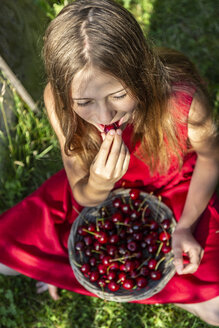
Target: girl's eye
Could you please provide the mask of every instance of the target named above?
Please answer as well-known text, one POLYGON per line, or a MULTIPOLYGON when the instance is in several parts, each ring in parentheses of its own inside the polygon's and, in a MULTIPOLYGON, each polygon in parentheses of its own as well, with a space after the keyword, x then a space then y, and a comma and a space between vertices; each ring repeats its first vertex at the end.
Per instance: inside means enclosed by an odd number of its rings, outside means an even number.
POLYGON ((127 93, 124 94, 120 96, 115 96, 112 98, 117 99, 121 99, 125 97, 126 97, 127 93))
POLYGON ((87 105, 91 102, 89 101, 88 101, 84 103, 77 103, 77 105, 82 107, 87 105))

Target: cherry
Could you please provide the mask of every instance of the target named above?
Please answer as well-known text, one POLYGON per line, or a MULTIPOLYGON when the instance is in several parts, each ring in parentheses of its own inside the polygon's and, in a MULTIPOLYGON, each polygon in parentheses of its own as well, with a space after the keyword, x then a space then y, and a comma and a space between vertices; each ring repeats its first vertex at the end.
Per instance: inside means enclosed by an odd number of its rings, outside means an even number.
POLYGON ((140 206, 142 201, 139 199, 137 199, 133 201, 133 206, 138 209, 140 206))
POLYGON ((133 279, 126 279, 123 283, 123 287, 128 290, 132 289, 134 287, 134 283, 133 279))
POLYGON ((167 243, 164 243, 161 249, 161 251, 165 254, 169 253, 171 250, 171 246, 166 244, 167 243))
POLYGON ((121 204, 121 206, 120 207, 123 213, 128 214, 130 210, 130 208, 128 204, 121 204))
POLYGON ((144 276, 148 276, 150 272, 147 266, 143 266, 142 268, 141 266, 140 273, 143 277, 144 276))
POLYGON ((105 279, 101 278, 102 279, 99 279, 97 283, 98 283, 98 284, 101 288, 105 288, 106 287, 106 283, 105 279))
POLYGON ((120 244, 122 245, 118 246, 118 250, 119 254, 124 255, 125 255, 126 251, 126 247, 125 244, 120 244))
POLYGON ((133 271, 135 269, 135 265, 134 261, 128 260, 126 260, 125 263, 125 270, 128 272, 133 271))
POLYGON ((149 234, 144 237, 144 241, 145 241, 147 245, 150 245, 155 243, 155 240, 152 234, 149 234))
POLYGON ((150 254, 152 254, 156 253, 156 252, 158 248, 159 247, 155 244, 150 244, 152 245, 148 245, 147 249, 150 254))
POLYGON ((88 235, 87 234, 87 232, 85 230, 88 228, 84 225, 80 226, 79 226, 77 230, 78 234, 82 236, 88 235))
POLYGON ((92 255, 92 248, 91 247, 87 247, 85 250, 85 255, 89 257, 92 255))
POLYGON ((80 269, 81 272, 85 274, 89 272, 90 270, 90 265, 87 263, 86 263, 82 265, 80 269))
POLYGON ((112 202, 114 207, 116 208, 120 208, 120 207, 122 204, 122 200, 119 198, 115 198, 112 202))
POLYGON ((92 223, 90 223, 87 228, 87 230, 92 231, 90 232, 95 232, 96 230, 96 225, 92 223))
POLYGON ((100 242, 96 241, 93 245, 94 250, 99 251, 101 249, 101 245, 100 242))
POLYGON ((91 282, 94 282, 98 280, 99 276, 99 272, 98 271, 95 271, 91 272, 91 273, 89 278, 91 282))
POLYGON ((99 243, 104 244, 106 244, 108 241, 108 237, 106 233, 107 232, 101 231, 97 232, 96 235, 97 237, 96 238, 98 239, 99 243))
POLYGON ((154 259, 150 259, 148 262, 148 267, 150 270, 154 270, 157 264, 157 261, 154 259))
POLYGON ((106 255, 106 256, 103 257, 102 262, 104 265, 108 266, 110 264, 110 260, 112 260, 112 257, 106 255))
POLYGON ((119 212, 117 212, 112 215, 112 220, 114 223, 123 221, 123 215, 119 212))
POLYGON ((84 249, 85 245, 83 241, 78 241, 77 243, 76 241, 75 248, 76 250, 81 251, 84 249))
POLYGON ((115 129, 115 130, 119 128, 118 122, 115 122, 115 123, 107 125, 104 126, 104 132, 107 133, 111 130, 114 129, 115 129))
POLYGON ((121 271, 118 275, 118 281, 116 282, 124 282, 125 281, 127 277, 126 278, 126 273, 122 272, 121 271))
POLYGON ((169 219, 164 219, 161 223, 162 227, 167 230, 168 229, 169 229, 171 222, 169 219))
POLYGON ((132 210, 129 214, 131 219, 134 220, 138 219, 140 216, 141 215, 140 212, 139 212, 136 210, 132 210))
POLYGON ((107 253, 111 256, 115 256, 115 255, 117 251, 117 247, 113 245, 108 245, 106 246, 107 250, 107 253))
POLYGON ((137 221, 134 221, 132 227, 133 230, 135 231, 139 231, 141 228, 141 223, 137 221))
POLYGON ((124 264, 120 264, 119 270, 122 271, 126 271, 126 265, 124 264))
POLYGON ((86 246, 90 246, 93 242, 93 238, 89 235, 83 237, 85 238, 83 239, 86 246))
POLYGON ((151 271, 150 274, 150 278, 153 280, 157 280, 161 279, 162 275, 160 271, 156 270, 157 271, 151 271))
POLYGON ((133 235, 134 240, 139 241, 141 241, 143 237, 143 234, 140 232, 134 232, 133 235))
POLYGON ((132 251, 133 252, 137 250, 138 246, 138 244, 134 241, 130 241, 127 245, 128 250, 132 251))
POLYGON ((139 196, 140 192, 140 190, 136 189, 131 189, 129 193, 130 197, 132 200, 136 200, 139 196))
POLYGON ((111 281, 107 286, 110 291, 115 292, 120 288, 120 285, 115 282, 116 281, 111 281))
POLYGON ((97 261, 95 257, 91 257, 89 260, 90 265, 94 267, 96 265, 97 261))
POLYGON ((151 230, 157 230, 159 227, 158 223, 156 222, 158 221, 152 220, 149 222, 149 226, 151 230))
POLYGON ((103 264, 99 263, 101 264, 98 264, 98 270, 100 274, 105 274, 107 270, 107 266, 103 264))
POLYGON ((119 237, 123 239, 126 237, 126 233, 125 229, 122 229, 119 233, 119 237))
POLYGON ((165 241, 169 240, 171 236, 168 232, 164 231, 162 231, 159 235, 159 240, 164 242, 165 241))
POLYGON ((132 271, 131 271, 129 275, 130 275, 130 277, 134 279, 138 276, 138 272, 134 270, 132 271))
POLYGON ((112 230, 114 227, 113 223, 111 222, 113 221, 107 220, 106 219, 103 225, 103 228, 106 230, 112 230))
POLYGON ((108 268, 113 271, 115 270, 119 270, 120 265, 119 264, 119 263, 115 261, 116 262, 112 262, 109 266, 108 268))
POLYGON ((110 271, 107 275, 107 279, 110 280, 114 280, 116 277, 116 272, 114 271, 110 271))
POLYGON ((109 243, 114 244, 116 244, 119 240, 119 236, 116 234, 115 234, 109 237, 109 243))
POLYGON ((145 277, 141 276, 140 276, 136 278, 136 281, 137 285, 140 289, 146 287, 148 282, 147 281, 145 277))

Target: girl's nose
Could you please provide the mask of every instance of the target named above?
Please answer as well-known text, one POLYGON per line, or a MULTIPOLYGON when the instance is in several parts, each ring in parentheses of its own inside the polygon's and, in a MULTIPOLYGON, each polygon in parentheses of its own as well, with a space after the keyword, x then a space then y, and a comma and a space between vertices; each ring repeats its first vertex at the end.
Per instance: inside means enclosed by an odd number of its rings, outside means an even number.
POLYGON ((100 103, 102 104, 99 104, 97 109, 98 113, 98 123, 106 125, 110 123, 116 114, 116 111, 109 106, 105 103, 100 103))

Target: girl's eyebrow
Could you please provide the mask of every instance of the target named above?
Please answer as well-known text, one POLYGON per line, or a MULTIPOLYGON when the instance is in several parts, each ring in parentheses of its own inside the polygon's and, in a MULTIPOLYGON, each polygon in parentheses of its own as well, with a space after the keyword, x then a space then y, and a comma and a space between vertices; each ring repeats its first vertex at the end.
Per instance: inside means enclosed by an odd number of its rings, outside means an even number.
MULTIPOLYGON (((74 100, 86 100, 91 99, 93 98, 88 98, 84 97, 86 98, 71 98, 74 100)), ((120 92, 126 89, 124 88, 122 89, 117 91, 109 94, 109 96, 120 92)))

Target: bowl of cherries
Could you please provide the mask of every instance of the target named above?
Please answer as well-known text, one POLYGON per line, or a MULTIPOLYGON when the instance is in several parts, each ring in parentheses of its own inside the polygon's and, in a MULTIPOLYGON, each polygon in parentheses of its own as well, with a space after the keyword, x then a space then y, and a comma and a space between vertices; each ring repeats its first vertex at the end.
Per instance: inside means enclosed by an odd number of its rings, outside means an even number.
POLYGON ((111 193, 103 203, 96 207, 88 207, 84 208, 72 225, 68 241, 69 260, 75 276, 78 281, 89 291, 101 298, 108 300, 120 302, 125 302, 146 299, 152 296, 162 290, 175 273, 171 243, 171 235, 174 230, 176 223, 171 210, 161 201, 161 197, 154 196, 138 189, 117 189, 111 193))

